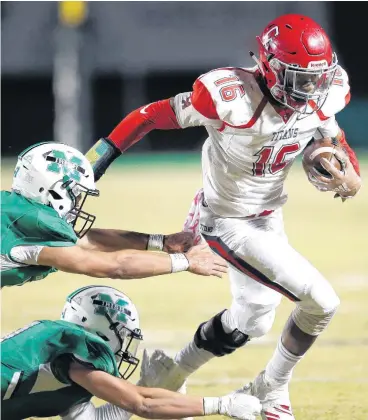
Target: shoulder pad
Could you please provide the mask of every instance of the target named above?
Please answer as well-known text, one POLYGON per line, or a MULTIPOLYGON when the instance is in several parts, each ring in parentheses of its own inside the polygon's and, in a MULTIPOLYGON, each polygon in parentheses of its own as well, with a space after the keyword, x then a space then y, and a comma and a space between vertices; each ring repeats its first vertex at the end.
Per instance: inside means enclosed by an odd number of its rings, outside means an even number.
POLYGON ((202 83, 206 88, 210 95, 219 118, 227 124, 233 126, 238 127, 246 125, 252 118, 263 97, 263 95, 259 88, 254 76, 256 68, 249 69, 234 67, 216 69, 200 76, 197 81, 202 83))
POLYGON ((45 242, 48 241, 56 241, 69 242, 76 243, 77 239, 76 235, 71 225, 57 215, 52 213, 39 210, 37 216, 37 226, 39 230, 43 233, 45 242))
MULTIPOLYGON (((71 355, 80 363, 93 368, 99 370, 118 376, 118 369, 116 363, 114 354, 103 340, 96 335, 87 331, 82 328, 68 322, 60 320, 61 321, 49 321, 49 328, 54 330, 53 338, 48 341, 56 341, 51 343, 56 349, 55 353, 59 356, 65 354, 71 355)), ((53 369, 57 375, 63 382, 68 383, 68 365, 63 358, 59 358, 54 361, 53 369)))
POLYGON ((348 76, 345 70, 340 66, 338 66, 330 91, 327 98, 320 111, 321 111, 326 118, 331 117, 339 112, 349 103, 350 99, 350 88, 348 76))
POLYGON ((77 237, 71 225, 67 224, 66 221, 59 217, 54 209, 26 199, 14 193, 6 195, 2 195, 3 202, 2 211, 2 225, 8 230, 12 232, 11 238, 11 246, 22 245, 32 245, 59 246, 61 242, 68 246, 76 243, 77 237))

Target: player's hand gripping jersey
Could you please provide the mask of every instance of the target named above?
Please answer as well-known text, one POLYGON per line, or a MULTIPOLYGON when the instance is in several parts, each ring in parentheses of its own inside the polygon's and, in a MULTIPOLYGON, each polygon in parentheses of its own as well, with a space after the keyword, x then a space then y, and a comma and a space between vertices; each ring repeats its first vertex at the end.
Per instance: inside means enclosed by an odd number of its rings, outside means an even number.
POLYGON ((114 355, 104 340, 80 327, 71 323, 63 321, 36 321, 2 339, 1 410, 2 418, 8 420, 22 419, 34 416, 43 417, 59 415, 69 410, 72 406, 89 401, 92 395, 83 388, 71 382, 68 376, 69 365, 74 360, 115 376, 119 375, 114 355))
POLYGON ((35 265, 39 253, 43 246, 56 247, 66 247, 75 245, 77 237, 71 225, 58 216, 57 212, 52 208, 28 199, 14 192, 1 191, 1 286, 7 286, 20 285, 29 281, 40 280, 57 269, 50 267, 35 265))
MULTIPOLYGON (((203 183, 206 202, 213 212, 224 217, 243 217, 276 209, 286 202, 287 196, 284 187, 284 181, 292 163, 312 138, 333 137, 337 136, 339 129, 334 117, 350 100, 350 91, 346 72, 339 67, 326 101, 321 109, 315 113, 301 117, 287 109, 283 110, 264 94, 258 69, 230 68, 217 69, 200 76, 193 85, 193 92, 179 94, 174 99, 174 108, 179 125, 183 128, 204 125, 210 135, 202 148, 203 183)), ((313 109, 314 104, 311 100, 308 106, 313 109)), ((358 173, 356 159, 354 165, 358 173)))

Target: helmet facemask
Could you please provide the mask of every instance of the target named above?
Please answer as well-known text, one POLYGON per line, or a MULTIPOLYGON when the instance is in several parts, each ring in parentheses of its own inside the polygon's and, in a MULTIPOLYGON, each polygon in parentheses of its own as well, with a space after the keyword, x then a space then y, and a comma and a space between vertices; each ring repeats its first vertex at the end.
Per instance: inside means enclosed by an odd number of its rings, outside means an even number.
POLYGON ((119 322, 114 322, 108 313, 106 311, 105 315, 108 320, 110 324, 110 328, 115 334, 119 344, 119 349, 114 353, 117 359, 118 367, 121 377, 126 380, 129 379, 139 365, 139 360, 136 356, 140 342, 143 340, 143 337, 140 329, 131 330, 126 327, 119 322), (123 373, 120 370, 124 362, 126 367, 123 373))
POLYGON ((327 66, 327 63, 319 63, 319 66, 311 61, 311 68, 302 68, 298 65, 286 64, 275 58, 271 58, 269 62, 270 69, 275 75, 276 79, 276 83, 270 90, 273 97, 283 105, 301 114, 311 115, 322 107, 327 97, 337 69, 337 60, 335 54, 332 66, 327 66))
POLYGON ((88 196, 99 196, 99 191, 89 189, 75 181, 67 175, 63 177, 63 184, 60 186, 67 191, 72 203, 71 209, 65 214, 64 218, 68 224, 70 223, 78 238, 82 238, 91 228, 96 218, 95 216, 83 210, 82 209, 88 196))

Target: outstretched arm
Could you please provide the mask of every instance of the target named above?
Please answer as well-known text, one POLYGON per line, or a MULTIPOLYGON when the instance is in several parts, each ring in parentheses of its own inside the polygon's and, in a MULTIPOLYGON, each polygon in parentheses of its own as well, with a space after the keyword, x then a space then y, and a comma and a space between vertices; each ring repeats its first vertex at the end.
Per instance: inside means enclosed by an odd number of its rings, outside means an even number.
MULTIPOLYGON (((261 407, 258 399, 240 392, 221 397, 207 398, 185 395, 157 388, 150 388, 140 387, 112 376, 105 372, 87 369, 76 363, 70 367, 69 375, 71 380, 87 390, 92 394, 110 403, 109 407, 111 412, 112 405, 118 407, 122 418, 126 418, 124 410, 144 418, 158 418, 162 419, 169 418, 180 418, 194 416, 202 416, 220 414, 244 420, 255 420, 255 415, 259 414, 261 407)), ((83 420, 79 417, 62 417, 66 420, 83 420)), ((113 420, 117 417, 106 417, 102 420, 113 420)))
POLYGON ((148 418, 179 418, 193 416, 203 416, 203 399, 199 397, 192 397, 160 389, 140 387, 112 376, 102 371, 90 370, 75 365, 71 369, 69 373, 71 380, 84 388, 92 394, 125 410, 141 417, 148 418))
POLYGON ((78 240, 78 246, 84 249, 94 250, 106 252, 112 252, 126 249, 137 250, 163 251, 168 253, 177 252, 187 252, 193 245, 193 234, 186 232, 180 232, 168 235, 156 234, 148 234, 131 231, 118 230, 114 229, 104 229, 92 228, 84 237, 78 240))
POLYGON ((132 250, 123 250, 111 252, 106 252, 84 249, 78 246, 66 247, 44 247, 38 255, 37 264, 45 266, 54 267, 64 272, 87 275, 92 277, 101 278, 124 279, 143 278, 183 271, 189 271, 196 274, 208 276, 213 275, 220 277, 227 271, 227 266, 225 261, 220 257, 210 251, 206 245, 197 245, 184 254, 170 254, 132 250))
POLYGON ((100 139, 86 154, 87 159, 91 162, 95 175, 95 179, 97 182, 114 160, 123 152, 141 139, 146 134, 155 129, 167 130, 181 128, 178 123, 174 112, 170 103, 170 99, 166 99, 146 105, 128 114, 114 129, 107 138, 100 139))
POLYGON ((215 128, 219 128, 223 125, 218 115, 213 101, 209 92, 201 81, 197 79, 193 86, 193 92, 181 93, 172 98, 159 101, 146 105, 128 114, 114 129, 107 138, 101 138, 86 154, 87 159, 91 162, 95 175, 95 180, 98 181, 115 159, 123 152, 133 145, 148 133, 154 129, 165 130, 177 129, 198 126, 211 126, 215 128))

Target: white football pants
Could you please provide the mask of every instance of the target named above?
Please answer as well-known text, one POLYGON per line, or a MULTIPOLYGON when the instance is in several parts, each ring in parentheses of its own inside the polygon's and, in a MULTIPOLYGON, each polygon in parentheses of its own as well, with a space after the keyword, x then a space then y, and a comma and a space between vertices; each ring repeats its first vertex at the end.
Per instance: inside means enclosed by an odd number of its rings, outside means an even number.
POLYGON ((267 333, 272 326, 275 316, 275 310, 281 300, 282 294, 298 304, 303 313, 320 316, 334 312, 339 304, 339 299, 331 286, 316 268, 290 245, 285 234, 281 208, 266 216, 249 219, 229 218, 222 218, 213 214, 210 209, 203 204, 203 193, 200 189, 196 195, 185 224, 184 230, 194 231, 198 238, 198 230, 203 238, 207 241, 211 248, 229 262, 229 275, 233 299, 231 307, 226 316, 226 322, 227 326, 238 329, 251 337, 259 337, 267 333))

